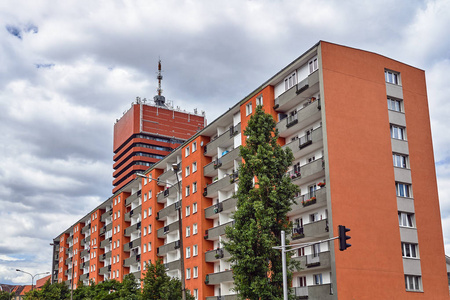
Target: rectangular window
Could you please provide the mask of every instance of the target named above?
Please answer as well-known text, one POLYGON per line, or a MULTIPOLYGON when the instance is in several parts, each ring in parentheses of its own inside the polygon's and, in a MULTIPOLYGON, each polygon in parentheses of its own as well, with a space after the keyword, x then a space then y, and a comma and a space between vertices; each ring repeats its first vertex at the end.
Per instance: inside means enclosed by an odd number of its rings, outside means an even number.
POLYGON ((390 126, 391 132, 391 138, 403 140, 406 140, 405 129, 406 128, 395 125, 392 125, 390 126))
POLYGON ((198 254, 198 245, 194 245, 193 248, 193 256, 197 256, 198 254))
POLYGON ((186 279, 190 279, 191 277, 191 270, 192 269, 188 268, 186 270, 186 279))
POLYGON ((417 258, 418 256, 417 248, 417 244, 407 243, 402 243, 402 256, 406 258, 417 258))
POLYGON ((192 167, 192 173, 196 172, 197 170, 197 162, 193 162, 192 167))
POLYGON ((256 105, 259 106, 263 106, 263 96, 261 95, 262 96, 258 96, 256 99, 256 105))
POLYGON ((295 85, 297 84, 296 79, 296 73, 294 72, 286 78, 285 79, 284 81, 285 85, 285 89, 286 91, 291 88, 295 85))
POLYGON ((193 226, 193 235, 197 234, 198 230, 197 227, 198 229, 197 223, 194 223, 193 226))
POLYGON ((309 61, 309 72, 310 74, 317 70, 318 68, 318 58, 316 57, 309 61))
POLYGON ((147 234, 147 227, 144 227, 144 236, 148 235, 147 234))
POLYGON ((186 191, 186 197, 190 195, 190 186, 188 186, 190 185, 186 186, 185 191, 186 189, 185 193, 186 191))
POLYGON ((150 252, 152 250, 151 243, 150 241, 148 244, 148 251, 150 252))
POLYGON ((186 237, 189 237, 190 235, 190 226, 187 226, 186 229, 186 237))
POLYGON ((397 72, 386 70, 385 71, 385 79, 387 83, 396 84, 394 85, 399 85, 400 83, 400 74, 397 72))
POLYGON ((197 202, 196 202, 194 203, 193 204, 193 214, 197 213, 197 202))
POLYGON ((152 225, 149 225, 148 228, 148 233, 149 235, 152 231, 152 225))
POLYGON ((185 148, 185 157, 188 157, 190 154, 190 147, 189 146, 185 148))
POLYGON ((190 247, 186 247, 186 258, 190 258, 191 254, 190 249, 190 247))
POLYGON ((252 104, 251 102, 247 104, 246 107, 246 116, 250 115, 252 112, 252 104))
POLYGON ((398 183, 397 181, 396 186, 396 190, 397 196, 402 197, 410 197, 410 185, 408 184, 402 183, 398 183))
POLYGON ((186 209, 186 217, 190 215, 190 206, 186 206, 185 211, 186 209))
POLYGON ((144 202, 148 201, 147 200, 147 193, 145 193, 144 196, 144 202))
POLYGON ((197 182, 194 182, 192 185, 192 193, 198 192, 197 191, 197 182))
POLYGON ((151 199, 152 197, 152 190, 150 190, 148 194, 148 199, 151 199))
POLYGON ((197 142, 193 142, 192 145, 192 152, 195 152, 197 149, 197 142))
POLYGON ((414 214, 410 213, 400 212, 398 212, 399 221, 399 225, 401 226, 408 227, 414 227, 414 214))
POLYGON ((152 214, 152 209, 150 206, 148 209, 148 216, 151 216, 152 214))
POLYGON ((418 291, 421 290, 421 276, 405 275, 405 286, 406 290, 418 291))
POLYGON ((402 107, 401 100, 394 99, 390 98, 387 98, 388 105, 388 109, 391 110, 395 111, 400 112, 402 111, 402 107))
POLYGON ((198 300, 198 289, 194 289, 194 291, 193 295, 195 299, 196 300, 198 300))
POLYGON ((313 277, 314 285, 321 285, 323 283, 322 278, 322 274, 314 274, 313 277))
POLYGON ((396 154, 394 152, 393 157, 393 163, 394 167, 405 168, 407 168, 407 157, 406 155, 396 154))
POLYGON ((188 165, 185 169, 185 177, 189 176, 190 174, 190 168, 188 165))
POLYGON ((198 277, 198 267, 197 266, 193 268, 193 277, 196 278, 198 277))
POLYGON ((306 281, 306 276, 301 276, 303 277, 298 277, 298 281, 299 287, 305 287, 307 286, 306 281))

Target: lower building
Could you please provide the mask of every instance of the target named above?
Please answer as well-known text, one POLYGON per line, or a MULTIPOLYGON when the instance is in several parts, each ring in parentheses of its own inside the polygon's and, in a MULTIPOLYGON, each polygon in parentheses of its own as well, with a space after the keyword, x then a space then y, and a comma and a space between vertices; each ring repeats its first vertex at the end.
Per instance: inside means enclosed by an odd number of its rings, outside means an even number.
POLYGON ((244 129, 256 106, 261 105, 277 122, 280 146, 291 149, 295 159, 287 174, 300 190, 288 216, 293 226, 288 238, 297 245, 312 243, 297 250, 294 257, 302 267, 294 272, 291 285, 297 299, 448 299, 449 295, 426 90, 424 71, 374 53, 320 41, 164 158, 145 171, 145 176, 133 179, 108 199, 55 238, 53 279, 66 282, 120 280, 130 272, 140 279, 145 273, 144 267, 146 262, 162 259, 169 275, 184 278, 187 287, 197 299, 235 299, 232 266, 228 261, 229 254, 223 247, 225 228, 233 225, 233 213, 236 209, 235 193, 239 182, 240 145, 245 141, 244 129), (350 231, 352 247, 340 252, 336 242, 319 242, 338 235, 338 225, 345 225, 350 231))

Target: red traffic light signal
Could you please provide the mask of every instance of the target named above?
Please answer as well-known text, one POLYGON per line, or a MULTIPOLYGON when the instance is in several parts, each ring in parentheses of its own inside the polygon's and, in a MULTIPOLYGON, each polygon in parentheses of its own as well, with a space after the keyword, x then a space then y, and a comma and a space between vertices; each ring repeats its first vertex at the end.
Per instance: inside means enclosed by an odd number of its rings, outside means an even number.
POLYGON ((348 232, 351 230, 342 225, 339 225, 339 250, 342 251, 346 250, 349 247, 351 247, 351 244, 349 244, 348 245, 347 240, 351 238, 351 237, 347 235, 347 231, 348 232))

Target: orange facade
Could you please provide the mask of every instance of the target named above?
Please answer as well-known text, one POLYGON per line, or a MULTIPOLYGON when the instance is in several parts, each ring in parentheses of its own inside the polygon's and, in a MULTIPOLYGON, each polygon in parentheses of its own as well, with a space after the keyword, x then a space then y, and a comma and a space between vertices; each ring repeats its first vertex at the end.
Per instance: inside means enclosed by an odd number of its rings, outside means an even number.
POLYGON ((331 201, 331 215, 335 236, 338 224, 351 228, 351 249, 340 253, 335 245, 337 296, 343 299, 366 299, 375 295, 381 299, 412 299, 422 297, 422 293, 406 292, 402 257, 397 204, 388 113, 386 102, 386 86, 384 74, 385 69, 395 70, 402 75, 403 99, 407 125, 410 159, 422 271, 423 287, 428 299, 439 299, 448 294, 444 257, 444 252, 434 165, 424 72, 376 54, 322 42, 321 47, 325 119, 331 201), (430 239, 430 233, 438 237, 430 239))

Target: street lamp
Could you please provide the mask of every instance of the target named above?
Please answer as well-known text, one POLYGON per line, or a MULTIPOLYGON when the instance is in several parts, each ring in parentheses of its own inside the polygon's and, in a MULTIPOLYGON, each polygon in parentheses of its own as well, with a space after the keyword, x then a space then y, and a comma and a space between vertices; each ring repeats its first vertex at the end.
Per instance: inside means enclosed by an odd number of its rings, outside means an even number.
MULTIPOLYGON (((185 281, 184 258, 183 238, 182 233, 182 204, 181 206, 182 200, 182 193, 179 178, 178 176, 179 166, 178 164, 172 164, 172 168, 176 176, 177 181, 178 193, 180 198, 179 201, 180 205, 178 207, 178 211, 179 227, 178 225, 180 240, 179 239, 180 251, 180 258, 181 278, 182 300, 186 299, 185 281)), ((136 173, 137 176, 150 179, 148 180, 150 181, 154 180, 148 176, 144 175, 145 174, 136 173)), ((162 182, 171 186, 175 186, 173 184, 166 182, 158 180, 155 181, 162 182)))
POLYGON ((28 274, 29 275, 33 278, 32 279, 31 291, 33 291, 34 279, 34 277, 38 275, 48 274, 51 272, 36 273, 38 274, 32 275, 31 273, 18 269, 16 269, 16 271, 28 274))
MULTIPOLYGON (((69 299, 73 300, 73 289, 74 273, 74 265, 73 254, 72 252, 72 257, 71 261, 72 265, 71 278, 71 298, 69 299)), ((69 247, 66 247, 59 245, 59 247, 69 250, 69 247)), ((50 243, 51 247, 52 246, 56 245, 54 243, 50 243)))

